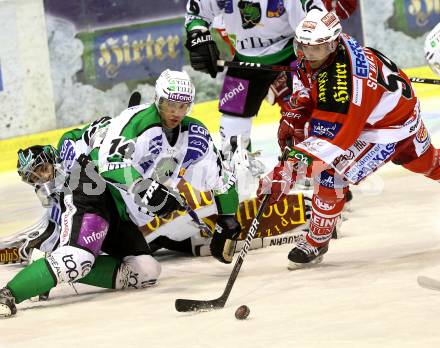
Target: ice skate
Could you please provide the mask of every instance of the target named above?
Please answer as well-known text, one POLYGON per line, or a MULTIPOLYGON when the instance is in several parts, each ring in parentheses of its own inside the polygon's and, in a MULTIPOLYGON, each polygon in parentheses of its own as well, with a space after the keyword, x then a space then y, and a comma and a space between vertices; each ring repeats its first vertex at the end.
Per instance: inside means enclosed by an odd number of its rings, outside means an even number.
POLYGON ((222 156, 228 169, 233 172, 236 178, 236 188, 238 192, 240 201, 250 199, 258 187, 258 178, 265 170, 264 164, 255 157, 259 156, 259 152, 251 153, 248 151, 247 146, 250 142, 249 138, 245 139, 240 135, 236 136, 233 136, 223 142, 222 147, 222 156))
POLYGON ((289 261, 288 268, 289 270, 293 270, 310 266, 322 262, 323 256, 328 250, 328 243, 320 247, 314 247, 305 239, 298 242, 295 247, 291 250, 288 256, 289 261))
POLYGON ((240 135, 236 135, 238 136, 233 136, 223 143, 222 147, 222 151, 223 157, 227 163, 229 163, 231 167, 236 169, 241 168, 245 168, 250 171, 253 177, 257 177, 264 173, 266 169, 264 164, 257 158, 261 155, 261 151, 249 152, 250 144, 250 138, 244 138, 240 135))
POLYGON ((8 288, 3 288, 1 289, 0 290, 0 318, 3 318, 10 317, 16 314, 17 310, 15 304, 15 299, 14 297, 8 288))

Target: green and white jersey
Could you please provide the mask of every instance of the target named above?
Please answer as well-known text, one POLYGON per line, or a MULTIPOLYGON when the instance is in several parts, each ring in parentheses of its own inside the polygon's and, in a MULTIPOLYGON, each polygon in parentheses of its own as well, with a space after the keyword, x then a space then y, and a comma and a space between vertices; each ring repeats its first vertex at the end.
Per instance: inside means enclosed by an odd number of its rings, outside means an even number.
POLYGON ((82 154, 89 155, 94 149, 99 147, 106 133, 107 127, 111 121, 111 117, 103 117, 80 129, 78 128, 68 131, 62 135, 58 143, 57 149, 58 149, 62 162, 63 168, 66 173, 70 173, 70 171, 77 158, 82 154))
POLYGON ((320 0, 254 0, 250 1, 238 0, 188 0, 187 4, 186 25, 188 31, 198 26, 210 26, 215 16, 222 16, 225 29, 234 45, 236 50, 236 57, 242 61, 266 64, 272 64, 282 61, 293 53, 293 46, 289 43, 294 35, 294 31, 299 23, 312 8, 319 8, 323 10, 324 6, 320 0))
POLYGON ((57 171, 57 176, 55 180, 55 193, 56 195, 47 209, 47 213, 48 219, 56 224, 57 228, 61 225, 61 220, 62 208, 60 204, 60 196, 65 188, 65 183, 71 173, 72 168, 79 156, 83 154, 88 155, 99 146, 105 134, 106 128, 109 124, 111 119, 110 117, 103 117, 86 126, 81 129, 78 128, 70 130, 63 134, 58 142, 57 147, 61 161, 61 166, 60 171, 57 171))
POLYGON ((144 104, 124 110, 118 117, 113 119, 107 129, 105 137, 101 144, 97 158, 100 175, 110 184, 109 188, 117 203, 118 211, 122 217, 129 218, 139 226, 144 225, 152 219, 153 215, 145 213, 135 202, 134 198, 130 192, 130 187, 138 178, 151 178, 171 188, 175 188, 182 177, 200 191, 212 190, 216 198, 217 207, 220 213, 227 214, 235 213, 238 206, 238 198, 234 185, 235 179, 232 174, 224 168, 207 128, 199 121, 191 117, 186 116, 179 127, 177 138, 174 143, 170 144, 163 129, 158 111, 155 105, 144 104))

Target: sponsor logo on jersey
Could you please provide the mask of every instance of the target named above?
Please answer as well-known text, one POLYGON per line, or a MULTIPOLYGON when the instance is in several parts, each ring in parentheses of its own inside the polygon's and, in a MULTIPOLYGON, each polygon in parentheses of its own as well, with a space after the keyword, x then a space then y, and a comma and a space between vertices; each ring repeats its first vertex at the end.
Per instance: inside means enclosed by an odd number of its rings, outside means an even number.
POLYGON ((366 48, 365 47, 364 51, 367 60, 369 64, 369 71, 368 75, 367 86, 371 88, 372 90, 376 90, 378 86, 377 81, 377 75, 378 71, 377 66, 375 62, 374 56, 370 49, 366 48))
POLYGON ((321 103, 326 103, 327 101, 326 95, 328 79, 328 75, 327 71, 322 71, 324 72, 319 73, 317 78, 318 84, 318 101, 321 103))
POLYGON ((362 47, 361 47, 357 41, 350 37, 349 36, 346 40, 349 50, 351 54, 353 74, 360 78, 367 78, 369 74, 369 65, 362 47))
POLYGON ((63 162, 63 164, 64 168, 68 171, 70 171, 75 161, 76 155, 75 149, 74 142, 68 139, 65 139, 63 143, 60 152, 60 157, 63 162))
POLYGON ((288 156, 288 160, 291 161, 294 159, 304 164, 309 165, 313 162, 313 159, 309 156, 297 150, 293 149, 293 150, 289 152, 288 156))
MULTIPOLYGON (((280 41, 286 40, 286 37, 282 36, 274 38, 269 38, 269 39, 261 37, 256 37, 252 36, 250 37, 246 37, 241 40, 239 40, 234 36, 229 36, 235 47, 244 50, 244 49, 255 48, 267 47, 271 46, 280 41)), ((249 63, 246 65, 256 66, 256 63, 249 63)), ((280 67, 280 71, 282 71, 281 69, 280 67)))
POLYGON ((106 236, 107 231, 105 230, 102 231, 94 232, 90 235, 81 237, 86 245, 93 243, 102 239, 106 236))
POLYGON ((72 224, 72 220, 77 210, 73 203, 73 198, 71 194, 67 195, 65 195, 64 199, 64 203, 65 209, 62 215, 61 219, 62 219, 60 239, 60 244, 61 246, 66 245, 69 240, 72 224))
POLYGON ((192 134, 198 134, 202 135, 205 139, 208 139, 209 138, 209 134, 208 130, 204 127, 198 124, 194 123, 190 123, 189 129, 192 134))
POLYGON ((230 100, 234 99, 234 98, 245 90, 245 88, 242 82, 238 82, 240 83, 230 91, 225 93, 223 97, 220 100, 220 105, 221 107, 227 102, 230 100))
POLYGON ((425 142, 429 135, 428 136, 428 132, 423 123, 422 123, 419 129, 416 134, 416 137, 415 137, 418 142, 421 143, 425 142))
POLYGON ((322 137, 330 139, 334 139, 337 134, 343 125, 340 123, 335 123, 322 120, 315 119, 311 119, 311 135, 316 136, 322 137))
POLYGON ((247 80, 226 76, 220 97, 219 104, 220 110, 224 112, 232 112, 235 114, 242 114, 244 111, 244 107, 246 102, 248 91, 249 81, 247 80))
POLYGON ((233 13, 233 0, 217 0, 217 4, 220 9, 224 9, 225 13, 233 13))
POLYGON ((269 18, 279 17, 285 13, 284 0, 268 0, 267 6, 266 15, 269 18))
POLYGON ((336 62, 336 73, 334 76, 335 80, 335 84, 333 87, 334 92, 333 94, 333 98, 337 103, 341 103, 343 104, 349 102, 350 98, 348 87, 348 76, 346 68, 348 64, 336 62))
POLYGON ((414 138, 413 142, 415 147, 415 150, 418 156, 420 156, 427 151, 431 143, 430 137, 428 132, 423 123, 422 123, 414 138))
POLYGON ((317 109, 336 113, 347 114, 349 109, 352 92, 352 79, 348 67, 349 67, 348 58, 342 53, 337 55, 334 63, 319 73, 316 79, 317 97, 317 109))
POLYGON ((389 144, 375 144, 367 153, 362 156, 352 168, 345 173, 346 178, 353 183, 357 183, 386 163, 391 157, 395 152, 396 143, 391 143, 389 144))
POLYGON ((261 8, 260 3, 256 3, 249 1, 243 1, 243 0, 238 2, 238 6, 240 13, 242 21, 242 25, 243 29, 250 29, 256 26, 260 22, 261 18, 261 8))
POLYGON ((191 164, 191 163, 195 162, 205 155, 209 149, 210 134, 207 129, 203 126, 199 124, 195 123, 189 123, 188 130, 188 145, 186 153, 182 163, 183 168, 188 168, 191 164))
POLYGON ((353 96, 352 100, 353 104, 358 105, 356 106, 361 106, 362 101, 363 85, 362 80, 357 77, 353 76, 353 96))
POLYGON ((143 169, 144 173, 146 173, 162 150, 162 134, 153 138, 149 141, 149 145, 148 154, 144 159, 141 160, 144 161, 140 163, 140 167, 143 169))
POLYGON ((332 163, 332 165, 336 170, 340 174, 344 172, 353 162, 361 153, 361 152, 365 150, 369 143, 363 141, 357 140, 354 144, 341 155, 336 158, 332 163))

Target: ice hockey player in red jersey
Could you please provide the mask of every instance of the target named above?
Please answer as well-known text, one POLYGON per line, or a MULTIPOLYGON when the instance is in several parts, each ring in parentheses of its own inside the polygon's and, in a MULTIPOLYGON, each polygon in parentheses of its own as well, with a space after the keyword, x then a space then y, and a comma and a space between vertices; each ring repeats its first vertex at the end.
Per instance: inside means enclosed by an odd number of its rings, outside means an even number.
MULTIPOLYGON (((187 10, 185 24, 187 35, 186 49, 188 49, 191 66, 196 70, 208 73, 214 78, 223 68, 217 65, 220 55, 216 44, 211 35, 209 28, 212 28, 214 18, 223 20, 222 27, 229 37, 234 46, 234 61, 266 64, 285 65, 292 61, 295 56, 292 44, 295 27, 310 9, 330 9, 336 12, 341 19, 347 18, 356 10, 357 0, 254 0, 250 1, 240 0, 187 0, 187 10)), ((263 71, 255 71, 239 68, 228 68, 226 74, 219 100, 219 109, 222 113, 220 124, 220 132, 222 139, 221 149, 225 158, 231 162, 236 148, 242 148, 250 151, 252 120, 257 114, 270 85, 277 76, 277 72, 263 71)), ((262 163, 256 159, 252 153, 248 153, 247 159, 249 168, 255 177, 264 171, 262 163)))
MULTIPOLYGON (((275 202, 293 187, 298 179, 307 174, 313 177, 315 182, 309 231, 304 241, 297 244, 288 255, 290 261, 289 268, 295 268, 322 261, 323 256, 327 251, 332 232, 345 203, 345 194, 349 184, 357 184, 386 163, 390 161, 407 169, 435 180, 440 181, 439 151, 431 144, 429 135, 420 117, 419 102, 408 78, 389 58, 374 49, 360 46, 354 38, 344 34, 338 18, 333 12, 311 10, 296 28, 294 44, 299 59, 297 78, 292 81, 303 85, 295 104, 299 113, 305 113, 309 122, 304 140, 292 146, 286 163, 279 163, 271 173, 261 179, 258 195, 271 194, 271 201, 275 202)), ((279 133, 279 143, 285 142, 289 135, 279 133)))

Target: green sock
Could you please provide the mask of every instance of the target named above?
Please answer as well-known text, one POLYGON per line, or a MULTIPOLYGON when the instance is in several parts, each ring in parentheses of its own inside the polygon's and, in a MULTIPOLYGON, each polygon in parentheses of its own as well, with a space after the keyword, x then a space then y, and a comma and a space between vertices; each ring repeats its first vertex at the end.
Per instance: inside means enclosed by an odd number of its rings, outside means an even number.
POLYGON ((97 258, 90 272, 84 277, 78 280, 77 282, 103 288, 114 289, 114 285, 117 272, 121 263, 121 261, 110 256, 101 255, 97 257, 97 258))
POLYGON ((16 303, 19 303, 30 298, 44 293, 48 291, 56 285, 56 281, 53 276, 45 259, 36 260, 36 261, 27 266, 22 270, 5 286, 10 289, 15 298, 16 303))

